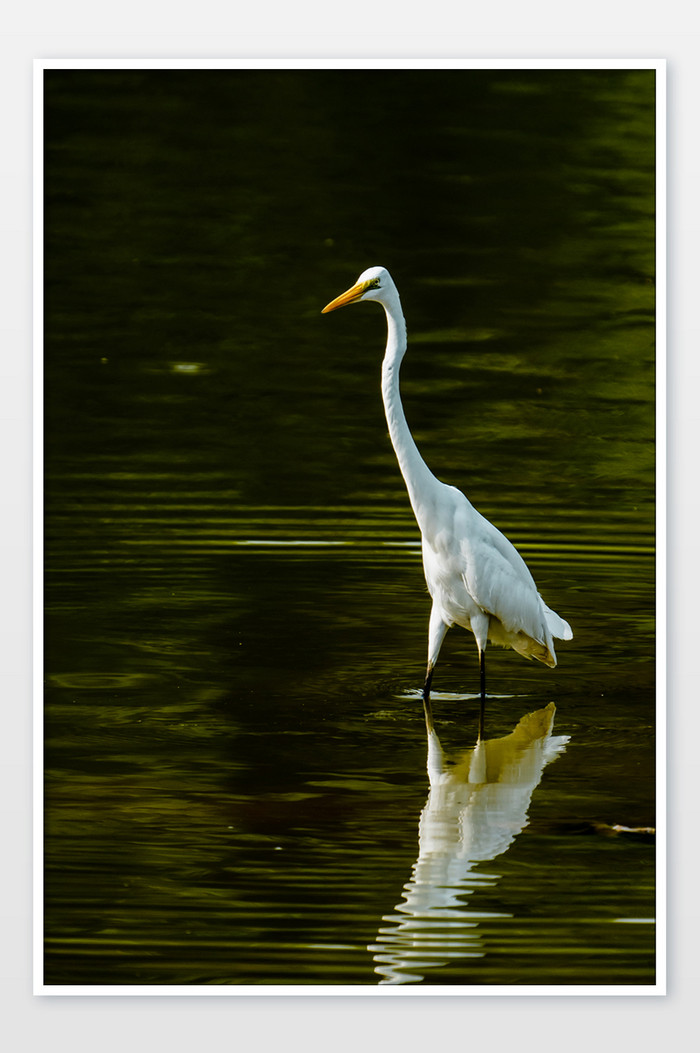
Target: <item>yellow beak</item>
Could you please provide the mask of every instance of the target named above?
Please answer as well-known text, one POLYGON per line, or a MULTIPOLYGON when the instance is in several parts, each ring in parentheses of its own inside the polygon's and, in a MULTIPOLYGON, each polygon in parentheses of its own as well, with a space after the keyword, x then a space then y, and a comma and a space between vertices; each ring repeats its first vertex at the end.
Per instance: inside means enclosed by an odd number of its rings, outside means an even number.
POLYGON ((362 295, 366 290, 366 283, 360 283, 355 285, 333 300, 323 308, 322 313, 327 313, 354 302, 360 299, 362 295))

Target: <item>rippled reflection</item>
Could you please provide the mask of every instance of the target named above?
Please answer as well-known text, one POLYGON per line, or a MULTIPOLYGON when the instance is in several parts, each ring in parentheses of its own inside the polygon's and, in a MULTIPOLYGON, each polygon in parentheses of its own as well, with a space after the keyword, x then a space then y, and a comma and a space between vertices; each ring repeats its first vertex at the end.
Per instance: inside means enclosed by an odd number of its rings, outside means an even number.
POLYGON ((569 736, 552 736, 555 705, 551 704, 524 716, 508 736, 482 741, 451 762, 444 753, 430 716, 426 714, 430 792, 419 822, 419 855, 395 913, 382 918, 388 925, 379 929, 376 945, 370 945, 381 984, 400 984, 430 980, 429 970, 437 969, 453 960, 484 955, 480 924, 486 918, 511 917, 506 913, 487 912, 465 905, 463 898, 498 882, 500 874, 475 871, 476 864, 487 862, 503 854, 526 825, 528 808, 545 766, 564 750, 569 736))

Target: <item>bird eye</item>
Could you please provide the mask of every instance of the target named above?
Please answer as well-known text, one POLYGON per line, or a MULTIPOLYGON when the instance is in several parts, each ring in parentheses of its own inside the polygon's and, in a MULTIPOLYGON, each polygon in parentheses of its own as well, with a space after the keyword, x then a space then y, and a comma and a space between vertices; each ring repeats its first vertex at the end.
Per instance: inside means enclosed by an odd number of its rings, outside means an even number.
POLYGON ((380 285, 380 278, 375 278, 367 281, 366 284, 366 288, 369 289, 378 288, 380 285))

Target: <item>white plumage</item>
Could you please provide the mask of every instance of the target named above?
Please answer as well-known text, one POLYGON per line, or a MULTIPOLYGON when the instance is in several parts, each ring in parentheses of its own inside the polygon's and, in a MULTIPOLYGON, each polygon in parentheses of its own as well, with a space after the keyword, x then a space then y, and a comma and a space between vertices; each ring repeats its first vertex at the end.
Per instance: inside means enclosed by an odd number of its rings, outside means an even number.
POLYGON ((543 602, 526 563, 509 540, 473 507, 461 491, 439 481, 425 465, 407 425, 399 393, 399 367, 406 350, 406 328, 397 289, 386 268, 374 267, 363 272, 352 287, 326 306, 323 313, 366 299, 380 303, 386 312, 388 336, 382 368, 382 394, 390 436, 421 533, 425 576, 432 603, 429 627, 428 662, 423 695, 429 720, 429 694, 433 672, 446 631, 456 624, 474 633, 480 656, 481 690, 480 737, 482 733, 485 696, 485 649, 488 641, 511 648, 528 658, 534 657, 552 668, 557 664, 553 638, 568 640, 573 636, 570 625, 543 602))

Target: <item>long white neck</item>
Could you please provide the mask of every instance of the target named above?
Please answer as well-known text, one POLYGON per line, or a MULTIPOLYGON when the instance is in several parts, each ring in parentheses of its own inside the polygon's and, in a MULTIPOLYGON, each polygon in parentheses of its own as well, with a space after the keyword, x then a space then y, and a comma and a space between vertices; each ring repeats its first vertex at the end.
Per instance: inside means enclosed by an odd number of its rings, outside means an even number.
POLYGON ((388 337, 382 368, 382 394, 389 433, 408 492, 414 512, 420 521, 419 513, 427 490, 439 483, 423 460, 408 427, 401 400, 399 386, 399 368, 407 347, 405 320, 402 313, 398 291, 386 302, 382 302, 387 318, 388 337))

